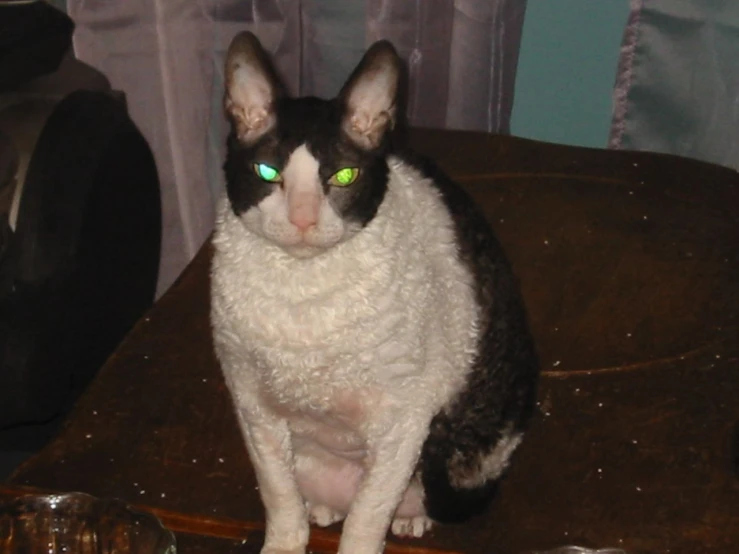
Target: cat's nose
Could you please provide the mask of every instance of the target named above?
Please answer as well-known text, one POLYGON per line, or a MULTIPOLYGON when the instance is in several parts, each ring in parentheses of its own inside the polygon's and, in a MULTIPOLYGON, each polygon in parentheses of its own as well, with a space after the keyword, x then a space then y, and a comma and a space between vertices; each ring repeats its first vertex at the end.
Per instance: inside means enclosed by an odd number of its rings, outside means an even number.
POLYGON ((303 233, 317 224, 320 208, 320 202, 317 194, 305 193, 297 193, 289 196, 288 203, 288 215, 289 221, 299 229, 303 233))
POLYGON ((312 227, 316 225, 318 216, 317 211, 310 206, 299 206, 290 211, 289 218, 290 222, 302 232, 305 232, 312 227))
POLYGON ((297 227, 303 233, 315 226, 316 222, 315 219, 305 218, 297 218, 295 219, 291 219, 291 223, 297 227))

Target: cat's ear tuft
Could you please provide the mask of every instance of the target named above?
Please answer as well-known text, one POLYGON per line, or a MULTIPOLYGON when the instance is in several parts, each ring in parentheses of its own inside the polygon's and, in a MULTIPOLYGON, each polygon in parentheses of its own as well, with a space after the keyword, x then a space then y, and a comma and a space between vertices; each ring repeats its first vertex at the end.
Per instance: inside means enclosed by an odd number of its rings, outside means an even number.
POLYGON ((241 32, 232 40, 227 53, 225 68, 225 89, 224 108, 239 139, 246 144, 252 144, 276 125, 275 101, 284 94, 284 90, 268 57, 256 36, 249 32, 241 32))
POLYGON ((351 140, 365 150, 372 150, 381 145, 387 132, 393 128, 396 122, 398 87, 402 69, 402 62, 392 44, 387 41, 378 41, 370 47, 340 92, 339 97, 344 109, 342 128, 351 140))

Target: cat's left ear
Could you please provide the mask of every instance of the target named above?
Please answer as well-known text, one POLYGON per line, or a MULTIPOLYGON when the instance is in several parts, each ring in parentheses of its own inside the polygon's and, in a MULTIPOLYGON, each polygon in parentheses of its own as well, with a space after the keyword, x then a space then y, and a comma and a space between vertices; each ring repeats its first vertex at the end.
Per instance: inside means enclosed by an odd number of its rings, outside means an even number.
POLYGON ((256 36, 249 32, 241 32, 232 41, 227 54, 225 68, 225 89, 224 107, 238 137, 246 145, 252 144, 276 125, 275 103, 277 99, 284 95, 284 90, 267 55, 256 36))
POLYGON ((398 89, 402 68, 402 62, 392 44, 387 41, 380 41, 373 44, 366 53, 340 92, 339 97, 344 109, 342 128, 352 141, 365 150, 371 150, 380 146, 387 132, 393 128, 396 122, 398 89))

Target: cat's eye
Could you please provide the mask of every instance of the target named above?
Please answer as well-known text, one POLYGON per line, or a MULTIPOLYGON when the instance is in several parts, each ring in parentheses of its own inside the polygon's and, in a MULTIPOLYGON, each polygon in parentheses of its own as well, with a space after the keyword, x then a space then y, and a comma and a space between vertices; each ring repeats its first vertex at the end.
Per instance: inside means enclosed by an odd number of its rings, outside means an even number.
POLYGON ((277 169, 267 164, 261 163, 256 163, 252 166, 255 172, 262 180, 269 182, 273 182, 277 183, 282 182, 282 177, 277 169))
POLYGON ((335 186, 344 187, 350 185, 355 182, 359 175, 359 168, 353 167, 345 167, 333 174, 329 180, 329 184, 335 186))

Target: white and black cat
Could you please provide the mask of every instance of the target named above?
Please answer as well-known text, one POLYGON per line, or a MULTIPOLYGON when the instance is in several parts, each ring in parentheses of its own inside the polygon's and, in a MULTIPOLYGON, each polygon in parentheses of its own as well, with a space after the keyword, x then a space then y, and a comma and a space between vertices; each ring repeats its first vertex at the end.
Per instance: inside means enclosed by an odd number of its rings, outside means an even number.
POLYGON ((248 32, 236 36, 227 54, 225 110, 232 125, 226 162, 227 194, 219 208, 212 273, 212 322, 215 345, 256 474, 267 520, 264 554, 305 553, 310 521, 322 526, 345 519, 339 550, 341 554, 379 554, 388 530, 403 536, 420 536, 435 522, 459 522, 484 509, 522 436, 534 406, 538 364, 517 284, 504 254, 481 213, 463 191, 428 162, 392 146, 401 62, 391 44, 380 41, 370 48, 336 99, 288 98, 258 40, 248 32))

